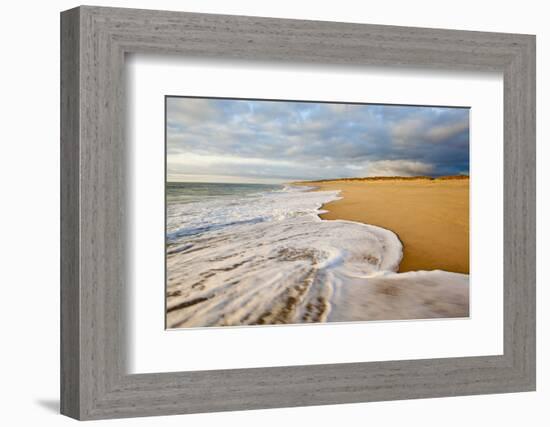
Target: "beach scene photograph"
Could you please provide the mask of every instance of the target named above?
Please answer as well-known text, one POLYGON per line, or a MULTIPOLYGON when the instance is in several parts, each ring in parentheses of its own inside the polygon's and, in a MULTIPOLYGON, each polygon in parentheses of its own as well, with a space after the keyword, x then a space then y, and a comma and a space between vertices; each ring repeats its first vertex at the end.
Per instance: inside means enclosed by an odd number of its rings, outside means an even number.
POLYGON ((217 327, 460 318, 470 317, 469 285, 470 113, 469 107, 397 105, 329 102, 166 96, 165 268, 166 328, 217 327))

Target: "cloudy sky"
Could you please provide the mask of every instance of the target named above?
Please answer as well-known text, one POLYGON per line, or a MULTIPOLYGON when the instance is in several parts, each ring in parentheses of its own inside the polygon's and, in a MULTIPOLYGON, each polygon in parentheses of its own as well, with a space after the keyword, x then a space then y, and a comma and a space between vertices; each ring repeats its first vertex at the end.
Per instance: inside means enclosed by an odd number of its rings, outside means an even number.
POLYGON ((396 176, 469 174, 469 110, 465 108, 442 108, 402 106, 235 100, 168 97, 167 102, 167 181, 273 183, 279 183, 287 181, 368 176, 396 176))

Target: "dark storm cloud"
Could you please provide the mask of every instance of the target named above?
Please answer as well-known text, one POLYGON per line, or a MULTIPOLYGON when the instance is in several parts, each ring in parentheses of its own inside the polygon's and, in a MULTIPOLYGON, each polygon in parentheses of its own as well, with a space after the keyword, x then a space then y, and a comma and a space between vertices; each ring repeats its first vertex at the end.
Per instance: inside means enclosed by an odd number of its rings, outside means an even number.
POLYGON ((169 179, 183 180, 187 178, 212 180, 216 177, 232 177, 237 180, 282 181, 288 180, 385 175, 448 175, 469 172, 469 110, 462 108, 439 108, 425 107, 258 101, 181 98, 169 98, 167 102, 167 142, 169 179))

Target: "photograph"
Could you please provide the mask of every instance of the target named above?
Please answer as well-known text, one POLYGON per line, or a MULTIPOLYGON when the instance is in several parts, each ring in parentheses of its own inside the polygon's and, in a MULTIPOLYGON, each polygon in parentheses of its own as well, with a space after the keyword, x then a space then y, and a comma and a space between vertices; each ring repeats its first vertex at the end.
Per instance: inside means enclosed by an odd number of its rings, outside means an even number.
POLYGON ((261 325, 469 317, 469 107, 453 107, 165 96, 166 173, 166 328, 261 325))

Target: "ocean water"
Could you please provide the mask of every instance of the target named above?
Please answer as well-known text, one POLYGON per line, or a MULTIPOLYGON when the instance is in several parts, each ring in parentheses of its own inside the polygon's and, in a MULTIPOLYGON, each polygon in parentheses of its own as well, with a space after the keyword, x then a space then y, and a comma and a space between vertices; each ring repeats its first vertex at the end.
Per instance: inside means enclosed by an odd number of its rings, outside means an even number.
POLYGON ((467 298, 469 276, 441 271, 397 273, 402 254, 402 244, 392 231, 371 225, 341 220, 324 221, 319 218, 323 205, 340 198, 339 191, 315 191, 311 188, 285 185, 269 185, 185 183, 168 183, 166 192, 167 206, 166 248, 167 254, 167 324, 168 328, 370 320, 408 318, 445 317, 445 311, 456 312, 454 305, 467 298), (396 293, 404 297, 395 298, 396 293))

